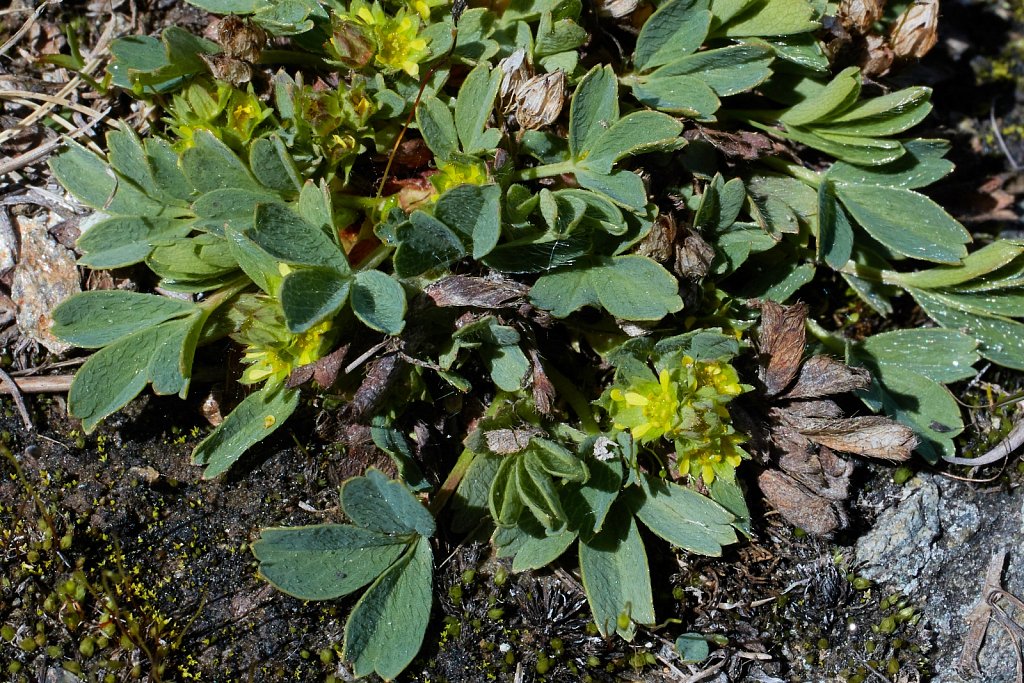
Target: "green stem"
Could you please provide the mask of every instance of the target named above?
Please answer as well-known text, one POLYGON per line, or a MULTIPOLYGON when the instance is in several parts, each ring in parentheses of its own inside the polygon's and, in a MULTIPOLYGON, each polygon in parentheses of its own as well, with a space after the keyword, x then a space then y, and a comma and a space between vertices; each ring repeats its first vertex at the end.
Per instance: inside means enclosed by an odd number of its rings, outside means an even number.
POLYGON ((432 515, 437 517, 457 488, 477 455, 474 451, 466 448, 460 455, 445 481, 431 500, 428 508, 432 515))
POLYGON ((590 404, 574 384, 558 371, 546 366, 544 370, 559 394, 563 396, 578 417, 584 431, 590 434, 596 434, 602 432, 590 409, 590 404))
POLYGON ((511 176, 513 182, 532 180, 560 175, 567 173, 571 173, 575 171, 575 162, 570 160, 522 169, 511 176))
POLYGON ((859 264, 849 260, 843 267, 839 269, 839 272, 857 277, 866 280, 892 286, 903 287, 900 277, 901 274, 895 271, 883 270, 863 264, 859 264))
POLYGON ((230 281, 198 304, 207 317, 227 301, 249 286, 252 282, 248 276, 242 275, 230 281))
POLYGON ((821 176, 817 173, 798 164, 786 161, 777 157, 768 157, 761 160, 766 165, 773 168, 801 181, 810 186, 817 188, 822 182, 821 176))
MULTIPOLYGON (((477 453, 469 449, 465 448, 450 471, 445 481, 431 500, 428 506, 429 511, 436 518, 456 490, 475 458, 477 453)), ((496 415, 501 406, 506 403, 508 395, 503 392, 499 392, 485 412, 483 418, 492 417, 496 415)))
POLYGON ((820 326, 821 325, 809 317, 806 321, 806 328, 816 339, 830 351, 839 356, 844 357, 846 352, 846 347, 845 340, 829 332, 820 326))
POLYGON ((388 258, 395 248, 394 246, 386 243, 383 243, 377 247, 362 261, 353 269, 357 271, 364 271, 371 270, 375 268, 388 258))

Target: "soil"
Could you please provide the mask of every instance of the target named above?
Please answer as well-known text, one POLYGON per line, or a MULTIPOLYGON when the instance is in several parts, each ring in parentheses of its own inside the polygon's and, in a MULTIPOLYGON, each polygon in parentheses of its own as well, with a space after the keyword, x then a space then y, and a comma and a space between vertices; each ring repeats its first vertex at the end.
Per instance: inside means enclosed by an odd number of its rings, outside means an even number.
MULTIPOLYGON (((200 412, 203 391, 187 401, 145 395, 87 437, 68 417, 60 394, 28 400, 34 431, 26 430, 10 397, 2 398, 0 438, 0 681, 312 681, 352 679, 340 657, 343 623, 352 601, 304 602, 279 593, 259 577, 250 547, 262 528, 337 520, 337 486, 367 464, 389 466, 354 434, 339 448, 333 410, 312 398, 286 428, 253 450, 224 478, 205 482, 188 454, 210 428, 200 412)), ((434 556, 445 558, 435 576, 435 602, 426 645, 401 680, 422 682, 541 681, 912 681, 932 679, 967 629, 949 616, 956 609, 932 601, 939 585, 954 586, 965 603, 973 604, 984 583, 984 562, 969 566, 974 582, 920 582, 905 596, 897 578, 881 584, 860 575, 855 545, 879 517, 906 497, 891 467, 861 465, 849 529, 837 539, 818 540, 794 530, 755 500, 753 536, 716 559, 666 554, 651 560, 656 603, 664 627, 642 632, 632 644, 596 635, 571 561, 548 572, 514 576, 481 545, 442 530, 434 556), (713 635, 712 656, 698 664, 681 662, 673 652, 674 639, 682 630, 713 635)), ((1014 217, 1024 158, 1024 66, 1020 59, 1021 3, 944 2, 943 38, 928 59, 901 78, 935 87, 932 135, 952 138, 958 170, 932 193, 979 235, 1022 232, 1014 217)), ((60 24, 77 18, 86 45, 111 15, 121 32, 152 32, 172 23, 202 31, 205 15, 176 2, 121 2, 68 3, 44 14, 28 41, 61 49, 60 24)), ((986 516, 1020 515, 1020 473, 1013 468, 969 473, 987 484, 964 484, 949 494, 981 497, 986 516)), ((997 416, 981 410, 962 440, 966 448, 981 448, 997 440, 1020 414, 1009 408, 997 416)), ((45 350, 19 336, 7 320, 3 366, 10 370, 37 366, 50 359, 45 350)), ((978 383, 954 388, 965 402, 1012 391, 1023 383, 1014 375, 987 370, 978 383)), ((54 187, 43 164, 23 169, 0 188, 6 198, 34 187, 54 187)), ((0 71, 38 79, 44 70, 15 55, 0 71)), ((1 36, 10 36, 25 14, 0 16, 1 36)), ((1019 544, 1019 524, 1000 530, 1013 553, 1019 544)), ((832 318, 836 327, 855 328, 848 311, 832 318)), ((981 680, 1012 681, 1012 668, 981 680)), ((24 150, 54 135, 41 129, 24 150)), ((22 204, 13 210, 31 213, 39 208, 22 204)), ((14 107, 3 115, 25 115, 14 107)))

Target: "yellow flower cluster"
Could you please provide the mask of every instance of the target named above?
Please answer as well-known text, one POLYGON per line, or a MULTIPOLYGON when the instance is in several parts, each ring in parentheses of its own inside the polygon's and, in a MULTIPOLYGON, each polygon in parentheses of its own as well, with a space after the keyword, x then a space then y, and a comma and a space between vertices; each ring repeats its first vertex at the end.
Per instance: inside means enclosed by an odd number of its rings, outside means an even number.
POLYGON ((280 307, 264 295, 245 295, 238 302, 239 323, 237 331, 231 335, 233 339, 243 345, 245 350, 242 360, 247 366, 239 381, 244 384, 253 384, 261 382, 283 383, 296 368, 315 362, 330 351, 335 331, 330 320, 321 323, 302 333, 292 333, 286 327, 280 307))
POLYGON ((400 9, 394 16, 388 16, 378 2, 370 4, 356 0, 349 11, 368 30, 376 46, 375 60, 378 65, 389 71, 403 71, 413 77, 419 76, 419 63, 428 56, 427 40, 419 36, 421 10, 426 8, 418 7, 412 12, 405 8, 400 9))
POLYGON ((615 429, 628 430, 639 443, 648 444, 664 438, 675 443, 677 469, 681 475, 700 476, 707 485, 718 476, 730 478, 744 455, 740 445, 745 439, 734 431, 726 404, 745 390, 734 368, 725 361, 698 361, 684 355, 677 364, 661 369, 656 378, 630 378, 628 386, 615 386, 608 392, 605 404, 612 418, 615 429))

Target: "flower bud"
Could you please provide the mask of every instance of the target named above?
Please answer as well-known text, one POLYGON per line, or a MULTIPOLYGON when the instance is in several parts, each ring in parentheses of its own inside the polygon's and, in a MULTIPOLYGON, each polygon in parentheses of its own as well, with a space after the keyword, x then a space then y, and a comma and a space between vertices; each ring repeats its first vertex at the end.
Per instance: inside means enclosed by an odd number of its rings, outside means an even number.
POLYGON ((566 83, 566 77, 563 71, 558 71, 529 78, 517 89, 513 106, 513 112, 520 126, 525 129, 537 129, 551 124, 558 118, 564 104, 566 83))
POLYGON ((370 38, 359 25, 353 22, 342 20, 332 25, 332 35, 325 47, 332 58, 351 68, 356 69, 364 67, 374 57, 374 45, 370 38))

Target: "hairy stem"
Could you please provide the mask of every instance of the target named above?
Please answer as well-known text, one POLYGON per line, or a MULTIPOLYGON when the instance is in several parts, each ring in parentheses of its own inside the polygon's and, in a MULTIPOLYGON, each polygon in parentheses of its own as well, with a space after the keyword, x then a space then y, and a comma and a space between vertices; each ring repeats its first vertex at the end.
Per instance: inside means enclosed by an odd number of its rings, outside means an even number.
POLYGON ((532 180, 560 175, 567 173, 572 173, 575 169, 575 163, 571 160, 543 165, 540 166, 522 169, 512 175, 511 178, 513 182, 532 180))

